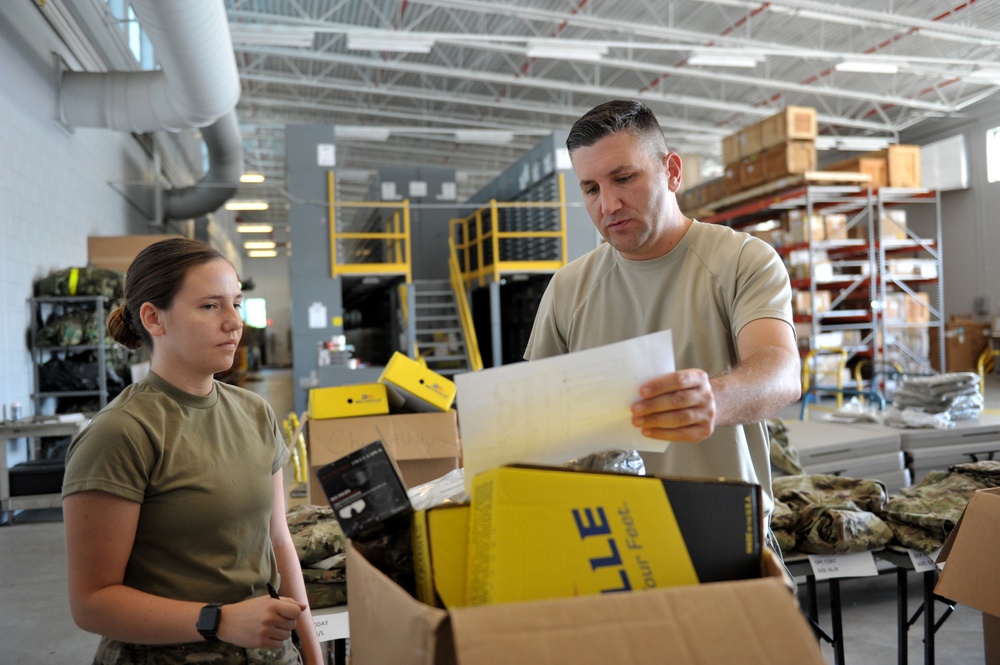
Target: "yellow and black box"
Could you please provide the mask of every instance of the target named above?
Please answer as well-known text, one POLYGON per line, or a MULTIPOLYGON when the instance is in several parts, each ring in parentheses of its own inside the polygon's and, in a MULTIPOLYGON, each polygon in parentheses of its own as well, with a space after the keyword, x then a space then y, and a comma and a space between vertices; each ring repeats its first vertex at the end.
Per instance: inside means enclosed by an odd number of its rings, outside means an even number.
POLYGON ((638 590, 760 577, 761 566, 762 526, 760 485, 737 481, 668 478, 574 471, 545 467, 517 465, 493 468, 476 476, 472 490, 467 595, 470 606, 638 590))
POLYGON ((426 604, 444 608, 461 607, 466 605, 468 536, 469 532, 470 507, 469 503, 452 503, 415 511, 413 517, 413 551, 417 598, 426 604))
POLYGON ((309 391, 309 418, 315 420, 389 414, 389 401, 386 386, 380 383, 367 383, 332 387, 314 388, 309 391))
POLYGON ((448 411, 453 404, 456 394, 456 387, 454 382, 431 370, 424 364, 397 351, 393 355, 377 380, 386 386, 390 400, 390 407, 393 412, 419 412, 448 411))

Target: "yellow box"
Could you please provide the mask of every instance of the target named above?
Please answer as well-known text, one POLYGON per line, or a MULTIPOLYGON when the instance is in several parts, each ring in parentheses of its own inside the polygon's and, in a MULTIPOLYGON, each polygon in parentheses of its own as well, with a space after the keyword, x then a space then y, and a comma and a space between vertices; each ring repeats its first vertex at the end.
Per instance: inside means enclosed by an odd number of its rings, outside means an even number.
POLYGON ((389 402, 386 387, 380 383, 366 383, 332 387, 316 388, 309 390, 309 418, 316 420, 362 416, 389 414, 389 402))
POLYGON ((394 411, 428 412, 449 410, 453 403, 456 395, 456 386, 452 381, 429 369, 424 365, 397 351, 393 355, 377 381, 386 386, 390 400, 390 407, 394 411))
POLYGON ((467 596, 470 606, 649 589, 756 577, 760 576, 762 524, 760 486, 737 481, 686 479, 585 472, 521 465, 497 467, 477 475, 473 483, 470 529, 467 596))
POLYGON ((417 598, 426 604, 443 608, 460 607, 466 605, 468 536, 469 532, 470 504, 444 504, 429 509, 416 511, 413 516, 413 551, 417 598))

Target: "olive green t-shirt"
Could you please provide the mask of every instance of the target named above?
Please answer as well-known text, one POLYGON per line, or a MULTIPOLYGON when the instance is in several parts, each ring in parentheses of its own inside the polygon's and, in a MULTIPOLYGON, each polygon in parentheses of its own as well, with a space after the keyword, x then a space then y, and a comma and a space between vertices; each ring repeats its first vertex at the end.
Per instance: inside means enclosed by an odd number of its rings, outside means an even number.
POLYGON ((92 421, 71 443, 67 455, 62 497, 84 491, 98 490, 142 504, 133 548, 126 567, 124 585, 159 596, 190 601, 230 603, 265 594, 268 581, 278 587, 278 568, 269 536, 269 523, 274 497, 272 475, 280 470, 290 455, 271 407, 259 395, 218 381, 208 396, 197 396, 182 391, 151 372, 143 381, 130 386, 94 417, 92 421))
MULTIPOLYGON (((596 347, 667 329, 672 330, 676 369, 699 368, 714 376, 729 370, 739 362, 736 339, 743 326, 759 318, 775 318, 792 324, 791 291, 787 271, 774 249, 759 239, 726 227, 694 221, 678 245, 662 257, 641 261, 628 261, 606 243, 555 272, 541 300, 524 357, 530 360, 596 347)), ((741 425, 717 428, 712 436, 697 444, 671 444, 665 453, 642 453, 648 473, 732 478, 762 484, 766 515, 773 508, 767 431, 762 421, 741 425)))

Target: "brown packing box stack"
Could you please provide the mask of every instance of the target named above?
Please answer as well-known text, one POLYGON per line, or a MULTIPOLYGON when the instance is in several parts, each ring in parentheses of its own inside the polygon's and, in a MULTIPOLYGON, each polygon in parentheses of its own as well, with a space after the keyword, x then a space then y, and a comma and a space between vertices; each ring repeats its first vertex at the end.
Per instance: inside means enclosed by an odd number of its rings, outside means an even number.
POLYGON ((88 261, 92 267, 126 272, 131 263, 137 254, 151 244, 167 239, 181 237, 177 235, 132 235, 130 236, 89 236, 87 240, 88 248, 88 261))
POLYGON ((313 503, 324 503, 326 495, 316 476, 316 470, 380 438, 395 460, 408 488, 436 479, 460 466, 461 451, 457 426, 457 413, 453 410, 444 412, 380 415, 307 421, 308 460, 310 465, 309 500, 313 503))
POLYGON ((864 173, 871 177, 870 185, 874 188, 886 187, 907 188, 921 188, 921 172, 920 147, 915 145, 895 145, 878 152, 865 154, 838 161, 822 168, 828 171, 846 171, 864 173))
POLYGON ((441 610, 421 603, 379 571, 349 544, 347 558, 347 570, 352 661, 357 665, 382 665, 393 662, 421 665, 520 665, 540 662, 549 665, 658 665, 667 659, 675 665, 717 665, 724 662, 745 665, 825 665, 819 646, 782 576, 780 565, 770 556, 765 559, 764 578, 583 597, 441 610), (770 639, 776 626, 781 626, 781 639, 770 639))
POLYGON ((949 536, 937 559, 937 563, 946 562, 934 591, 942 597, 965 604, 983 612, 985 659, 986 665, 1000 665, 1000 569, 997 565, 997 553, 1000 549, 1000 488, 978 490, 971 498, 961 518, 949 536))

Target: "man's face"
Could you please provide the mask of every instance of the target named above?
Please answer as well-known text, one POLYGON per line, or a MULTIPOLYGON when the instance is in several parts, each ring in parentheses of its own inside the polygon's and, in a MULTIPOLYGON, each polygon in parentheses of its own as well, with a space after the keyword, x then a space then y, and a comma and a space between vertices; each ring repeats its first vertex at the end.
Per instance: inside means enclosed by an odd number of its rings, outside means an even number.
POLYGON ((588 212, 599 232, 625 259, 640 260, 655 258, 667 252, 676 242, 669 232, 675 228, 679 214, 672 193, 679 186, 680 160, 674 153, 668 153, 659 161, 651 154, 646 145, 627 132, 619 132, 605 137, 590 146, 577 148, 571 156, 588 212))

